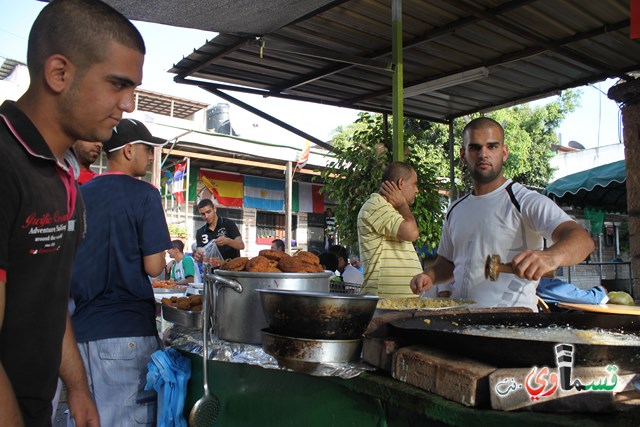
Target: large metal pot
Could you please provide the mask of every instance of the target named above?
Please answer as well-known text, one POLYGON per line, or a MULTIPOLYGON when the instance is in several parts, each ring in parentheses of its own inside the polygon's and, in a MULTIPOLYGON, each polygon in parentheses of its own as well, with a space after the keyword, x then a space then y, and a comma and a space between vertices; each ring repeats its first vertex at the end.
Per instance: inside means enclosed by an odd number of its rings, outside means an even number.
POLYGON ((253 344, 260 344, 262 340, 261 329, 268 327, 256 289, 279 289, 320 292, 328 292, 331 273, 326 272, 318 273, 259 273, 240 271, 217 270, 205 275, 205 282, 209 289, 209 294, 213 296, 213 302, 211 311, 213 328, 218 338, 229 341, 253 344))
POLYGON ((264 313, 270 329, 277 334, 293 337, 312 339, 348 340, 361 338, 373 316, 379 297, 370 295, 356 295, 293 291, 274 289, 258 289, 264 313))

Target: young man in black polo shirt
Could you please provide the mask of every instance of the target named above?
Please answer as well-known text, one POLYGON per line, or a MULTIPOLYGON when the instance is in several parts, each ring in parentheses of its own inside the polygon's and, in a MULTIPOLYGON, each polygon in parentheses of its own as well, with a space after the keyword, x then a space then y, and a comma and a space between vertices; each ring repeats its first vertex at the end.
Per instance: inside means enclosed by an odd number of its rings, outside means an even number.
MULTIPOLYGON (((198 248, 203 248, 209 244, 215 244, 223 259, 228 259, 235 258, 240 256, 240 250, 244 250, 245 246, 240 233, 236 225, 232 220, 218 216, 216 212, 216 207, 210 199, 203 199, 198 204, 198 208, 202 218, 207 223, 196 231, 196 242, 198 248)), ((195 262, 201 262, 203 255, 203 249, 197 249, 194 255, 195 262)))
POLYGON ((109 6, 96 0, 54 0, 44 7, 34 23, 29 37, 27 57, 31 86, 17 102, 6 101, 0 108, 0 157, 3 161, 0 176, 3 187, 3 206, 0 210, 0 425, 47 426, 51 424, 52 402, 59 374, 67 386, 69 408, 77 426, 99 426, 99 417, 91 396, 67 312, 72 261, 79 241, 84 233, 84 209, 74 181, 75 177, 64 156, 76 140, 107 140, 124 112, 134 110, 134 88, 141 83, 145 47, 141 36, 129 21, 109 6))

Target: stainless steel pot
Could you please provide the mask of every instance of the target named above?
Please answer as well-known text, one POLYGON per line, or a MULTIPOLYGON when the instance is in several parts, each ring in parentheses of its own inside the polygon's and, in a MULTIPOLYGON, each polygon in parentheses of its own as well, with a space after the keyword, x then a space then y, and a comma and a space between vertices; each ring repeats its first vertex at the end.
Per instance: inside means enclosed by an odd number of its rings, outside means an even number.
POLYGON ((285 290, 273 289, 257 289, 260 295, 263 310, 270 329, 277 334, 294 337, 312 339, 320 339, 345 340, 361 338, 373 316, 379 297, 370 295, 355 295, 297 291, 293 292, 285 290))
POLYGON ((267 326, 257 289, 277 289, 322 292, 329 292, 329 281, 332 274, 327 272, 317 273, 259 273, 240 271, 217 270, 205 275, 205 282, 212 292, 208 293, 214 297, 211 311, 213 328, 217 336, 221 339, 229 341, 253 344, 260 344, 262 340, 261 330, 267 326))

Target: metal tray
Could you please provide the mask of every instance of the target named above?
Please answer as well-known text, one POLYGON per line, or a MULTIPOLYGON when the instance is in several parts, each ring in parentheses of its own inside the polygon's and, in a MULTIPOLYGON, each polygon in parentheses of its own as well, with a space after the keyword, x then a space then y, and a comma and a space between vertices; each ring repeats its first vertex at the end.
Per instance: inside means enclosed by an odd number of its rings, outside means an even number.
POLYGON ((187 290, 187 286, 182 286, 178 288, 153 288, 154 295, 155 294, 178 294, 183 293, 187 290))
POLYGON ((201 329, 203 320, 202 313, 201 311, 191 311, 179 309, 175 307, 170 307, 163 304, 161 307, 163 319, 167 321, 184 327, 191 328, 201 329))

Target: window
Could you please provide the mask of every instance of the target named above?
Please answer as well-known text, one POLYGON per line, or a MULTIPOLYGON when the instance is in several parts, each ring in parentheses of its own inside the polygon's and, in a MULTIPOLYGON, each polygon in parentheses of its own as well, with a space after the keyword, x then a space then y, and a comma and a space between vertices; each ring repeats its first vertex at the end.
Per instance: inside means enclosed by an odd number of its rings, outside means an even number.
MULTIPOLYGON (((270 244, 273 239, 285 239, 285 215, 280 213, 266 212, 257 211, 256 216, 256 243, 261 244, 270 244)), ((292 215, 292 230, 291 237, 292 241, 296 241, 297 215, 292 215)))

